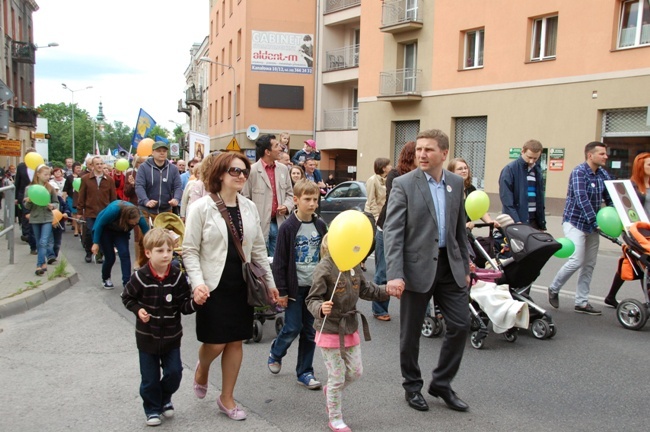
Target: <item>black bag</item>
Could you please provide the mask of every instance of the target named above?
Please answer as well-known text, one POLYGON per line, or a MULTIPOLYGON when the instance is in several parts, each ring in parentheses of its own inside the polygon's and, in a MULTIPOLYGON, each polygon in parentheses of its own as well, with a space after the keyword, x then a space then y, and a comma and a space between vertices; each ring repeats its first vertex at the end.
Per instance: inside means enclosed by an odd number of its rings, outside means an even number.
POLYGON ((242 269, 247 288, 247 301, 250 306, 257 307, 266 307, 273 304, 269 293, 269 289, 265 278, 266 270, 258 264, 254 262, 247 262, 243 252, 242 245, 238 238, 235 228, 230 221, 227 210, 223 201, 218 195, 210 193, 211 199, 213 199, 227 224, 233 236, 234 242, 243 264, 242 269))

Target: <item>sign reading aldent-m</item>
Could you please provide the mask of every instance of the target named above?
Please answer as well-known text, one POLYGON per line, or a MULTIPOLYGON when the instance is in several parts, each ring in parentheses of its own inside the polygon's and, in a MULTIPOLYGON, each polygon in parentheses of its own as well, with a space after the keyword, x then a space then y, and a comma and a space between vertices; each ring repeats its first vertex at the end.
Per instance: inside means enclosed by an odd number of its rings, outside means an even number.
POLYGON ((252 31, 251 71, 307 74, 313 74, 313 58, 314 54, 313 43, 313 34, 309 34, 263 31, 252 31))

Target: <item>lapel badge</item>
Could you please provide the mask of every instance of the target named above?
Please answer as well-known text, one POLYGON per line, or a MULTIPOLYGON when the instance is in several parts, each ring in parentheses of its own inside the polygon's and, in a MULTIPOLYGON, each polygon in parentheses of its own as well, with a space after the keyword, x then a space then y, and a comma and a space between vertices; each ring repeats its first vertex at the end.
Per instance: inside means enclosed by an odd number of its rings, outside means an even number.
POLYGON ((452 187, 449 185, 448 184, 446 188, 448 193, 451 193, 452 191, 452 187))

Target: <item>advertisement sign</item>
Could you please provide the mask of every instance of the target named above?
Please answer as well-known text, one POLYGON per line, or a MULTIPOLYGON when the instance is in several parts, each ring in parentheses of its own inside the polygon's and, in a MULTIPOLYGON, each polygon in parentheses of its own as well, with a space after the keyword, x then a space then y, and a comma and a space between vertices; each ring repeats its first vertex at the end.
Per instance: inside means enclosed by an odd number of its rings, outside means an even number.
POLYGON ((0 140, 0 155, 5 156, 21 157, 21 142, 18 140, 0 140))
POLYGON ((252 30, 251 55, 251 71, 269 72, 311 74, 313 73, 313 59, 314 53, 313 38, 312 34, 264 31, 256 31, 252 30))
POLYGON ((564 167, 565 155, 565 148, 550 148, 549 151, 549 170, 556 171, 562 171, 564 167))
POLYGON ((189 131, 189 156, 190 160, 196 157, 202 160, 206 154, 210 152, 210 147, 209 136, 193 131, 189 131))

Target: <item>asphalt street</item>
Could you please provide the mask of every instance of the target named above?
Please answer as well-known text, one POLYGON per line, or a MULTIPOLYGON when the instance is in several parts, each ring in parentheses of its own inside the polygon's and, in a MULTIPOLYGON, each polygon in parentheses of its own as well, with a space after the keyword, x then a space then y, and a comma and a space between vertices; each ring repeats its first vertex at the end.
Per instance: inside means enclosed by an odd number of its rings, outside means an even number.
MULTIPOLYGON (((407 406, 401 384, 398 355, 399 327, 399 301, 391 299, 392 322, 382 322, 372 319, 369 302, 359 301, 359 309, 369 318, 372 341, 362 343, 364 376, 344 391, 343 418, 354 431, 468 431, 647 430, 649 326, 638 332, 623 329, 616 320, 614 310, 605 308, 601 317, 573 313, 574 277, 560 295, 561 309, 551 310, 558 334, 551 340, 538 340, 522 329, 516 342, 510 344, 501 336, 490 333, 482 350, 475 350, 468 342, 462 367, 453 385, 456 392, 471 406, 469 413, 452 412, 439 401, 425 394, 431 408, 429 412, 416 412, 407 406)), ((133 326, 134 316, 122 306, 119 287, 111 292, 101 288, 99 265, 83 263, 83 252, 74 237, 66 235, 64 251, 79 273, 80 281, 62 294, 29 312, 0 320, 0 430, 7 431, 126 431, 146 429, 138 391, 139 373, 133 326)), ((221 381, 218 363, 212 364, 208 396, 203 401, 195 399, 191 387, 198 346, 195 336, 193 316, 183 318, 185 330, 182 353, 185 368, 182 386, 174 398, 177 416, 164 422, 158 430, 191 431, 283 431, 328 430, 323 393, 297 386, 294 372, 297 347, 291 347, 279 375, 270 374, 265 363, 275 330, 273 321, 265 322, 262 342, 245 345, 243 365, 234 395, 250 416, 245 422, 233 422, 217 411, 215 401, 221 381)), ((602 308, 602 298, 607 293, 617 258, 611 254, 600 255, 592 287, 594 307, 602 308)), ((441 339, 420 338, 420 362, 426 386, 439 352, 441 339)), ((547 308, 546 287, 563 261, 552 257, 531 293, 540 306, 547 308)), ((638 282, 627 282, 618 297, 642 297, 638 282)), ((327 372, 318 351, 314 363, 317 378, 325 381, 327 372)), ((372 277, 373 261, 369 259, 367 276, 372 277)), ((118 266, 114 268, 113 279, 119 281, 118 266)))

